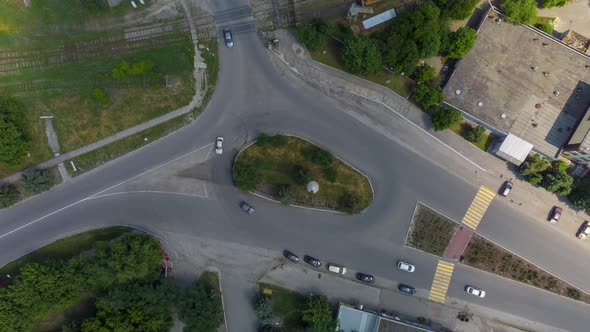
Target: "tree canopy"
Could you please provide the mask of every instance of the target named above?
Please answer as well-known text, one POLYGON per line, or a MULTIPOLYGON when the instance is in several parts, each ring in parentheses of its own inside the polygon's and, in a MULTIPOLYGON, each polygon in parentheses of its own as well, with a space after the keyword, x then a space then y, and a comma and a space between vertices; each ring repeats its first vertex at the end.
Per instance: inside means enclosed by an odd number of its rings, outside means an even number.
POLYGON ((322 47, 324 43, 324 37, 318 31, 314 25, 305 22, 301 22, 297 24, 296 30, 296 34, 299 39, 305 46, 309 50, 316 50, 322 47))
POLYGON ((419 84, 415 86, 412 90, 412 95, 413 99, 421 105, 424 109, 428 109, 432 106, 441 103, 444 99, 441 88, 437 86, 438 87, 432 87, 428 85, 423 83, 424 84, 419 84))
POLYGON ((366 37, 353 37, 346 40, 342 53, 342 57, 344 65, 348 70, 355 74, 370 75, 375 73, 382 69, 383 64, 380 51, 374 41, 366 37))
POLYGON ((435 106, 430 109, 431 113, 431 120, 433 124, 435 131, 438 131, 446 129, 450 127, 454 124, 460 122, 463 118, 462 113, 454 109, 442 106, 435 106))
POLYGON ((185 332, 215 332, 223 320, 223 313, 219 295, 216 289, 211 289, 198 282, 195 286, 186 290, 180 294, 177 306, 179 318, 186 324, 185 332))
POLYGON ((472 49, 475 44, 476 38, 476 31, 469 27, 463 27, 455 31, 449 33, 448 41, 448 45, 445 45, 445 52, 449 58, 460 58, 464 56, 472 49))
POLYGON ((434 67, 431 66, 427 64, 423 64, 423 65, 417 67, 413 74, 412 73, 412 78, 416 80, 418 82, 424 82, 432 80, 436 75, 436 71, 435 71, 434 67))
POLYGON ((590 212, 590 176, 587 176, 580 180, 575 183, 575 187, 569 195, 568 197, 574 206, 580 208, 584 209, 588 212, 590 212))
POLYGON ((440 8, 441 12, 441 17, 450 18, 454 19, 461 20, 468 18, 472 13, 479 1, 477 0, 435 0, 435 4, 440 8))
POLYGON ((306 307, 302 312, 302 320, 306 323, 307 327, 306 331, 311 332, 332 332, 336 330, 337 322, 333 317, 329 301, 326 296, 320 295, 315 295, 309 297, 306 303, 306 307))
POLYGON ((544 8, 558 7, 562 7, 569 3, 571 1, 569 0, 542 0, 542 4, 544 8))
POLYGON ((537 8, 537 0, 503 0, 500 6, 501 8, 514 22, 519 23, 528 24, 532 22, 536 18, 538 9, 537 8))

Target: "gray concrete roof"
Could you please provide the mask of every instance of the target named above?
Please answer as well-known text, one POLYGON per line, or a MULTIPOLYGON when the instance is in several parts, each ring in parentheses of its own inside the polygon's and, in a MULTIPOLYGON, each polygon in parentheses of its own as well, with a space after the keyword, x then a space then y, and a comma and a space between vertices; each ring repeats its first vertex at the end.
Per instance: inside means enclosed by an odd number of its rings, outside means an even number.
POLYGON ((354 308, 349 307, 345 305, 340 305, 338 316, 339 331, 346 332, 376 332, 379 320, 379 316, 365 311, 358 310, 354 308))
POLYGON ((568 144, 580 144, 581 149, 590 148, 590 106, 586 113, 581 120, 578 126, 572 136, 568 142, 568 144))
POLYGON ((590 72, 585 66, 590 66, 590 58, 572 50, 553 39, 524 26, 503 22, 499 24, 495 21, 497 17, 488 17, 484 21, 478 33, 476 45, 468 55, 461 59, 454 73, 445 87, 444 91, 447 102, 504 132, 509 132, 533 144, 536 150, 548 156, 554 156, 558 150, 567 140, 590 103, 590 72))

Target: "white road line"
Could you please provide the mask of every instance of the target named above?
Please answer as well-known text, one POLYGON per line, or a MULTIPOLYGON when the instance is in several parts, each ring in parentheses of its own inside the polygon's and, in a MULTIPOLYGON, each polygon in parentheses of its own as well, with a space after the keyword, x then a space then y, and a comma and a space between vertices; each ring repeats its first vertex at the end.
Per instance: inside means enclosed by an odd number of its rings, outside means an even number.
POLYGON ((0 235, 0 239, 8 236, 16 232, 34 224, 47 218, 62 211, 75 205, 90 199, 116 187, 156 170, 176 161, 181 159, 189 155, 202 149, 213 145, 213 142, 204 146, 198 148, 181 156, 174 159, 144 172, 119 183, 99 192, 77 201, 57 210, 38 218, 12 230, 4 234, 0 235))
POLYGON ((136 191, 128 191, 112 193, 87 198, 87 200, 91 200, 96 199, 103 198, 111 196, 126 194, 141 193, 168 194, 186 196, 201 198, 207 198, 209 197, 203 195, 193 194, 175 192, 171 192, 165 191, 138 190, 136 191))

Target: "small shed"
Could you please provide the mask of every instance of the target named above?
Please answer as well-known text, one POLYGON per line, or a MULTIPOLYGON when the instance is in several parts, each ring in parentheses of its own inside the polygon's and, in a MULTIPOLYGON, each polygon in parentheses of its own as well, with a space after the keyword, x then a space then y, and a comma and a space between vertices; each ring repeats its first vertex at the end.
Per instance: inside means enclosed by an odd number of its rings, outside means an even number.
POLYGON ((360 29, 362 30, 366 30, 383 23, 392 19, 396 17, 396 13, 394 9, 391 9, 384 12, 365 20, 360 23, 360 29))
POLYGON ((500 157, 518 166, 524 161, 533 148, 532 144, 512 134, 508 134, 501 144, 496 153, 500 157))

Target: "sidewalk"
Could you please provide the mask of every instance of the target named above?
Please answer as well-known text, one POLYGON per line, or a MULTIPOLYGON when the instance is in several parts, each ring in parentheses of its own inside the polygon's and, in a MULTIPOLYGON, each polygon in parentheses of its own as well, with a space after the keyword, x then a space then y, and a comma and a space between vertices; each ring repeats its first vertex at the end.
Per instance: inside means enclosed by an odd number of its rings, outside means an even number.
POLYGON ((585 219, 590 219, 586 213, 573 210, 557 196, 539 187, 533 186, 521 179, 516 171, 516 167, 497 157, 482 151, 461 137, 450 130, 435 132, 428 116, 416 106, 387 88, 317 62, 311 59, 310 55, 294 36, 289 31, 275 31, 275 35, 280 41, 280 47, 273 51, 276 62, 285 66, 291 71, 314 85, 319 86, 326 94, 342 98, 344 94, 348 99, 352 99, 359 103, 369 100, 378 105, 386 106, 391 112, 395 113, 409 124, 426 133, 434 140, 444 145, 455 154, 455 157, 463 163, 472 163, 482 170, 477 176, 461 176, 476 186, 485 185, 497 191, 507 179, 511 179, 514 184, 514 188, 509 197, 504 202, 537 220, 545 221, 551 208, 556 205, 561 206, 564 212, 561 220, 554 229, 575 240, 574 234, 585 219))

